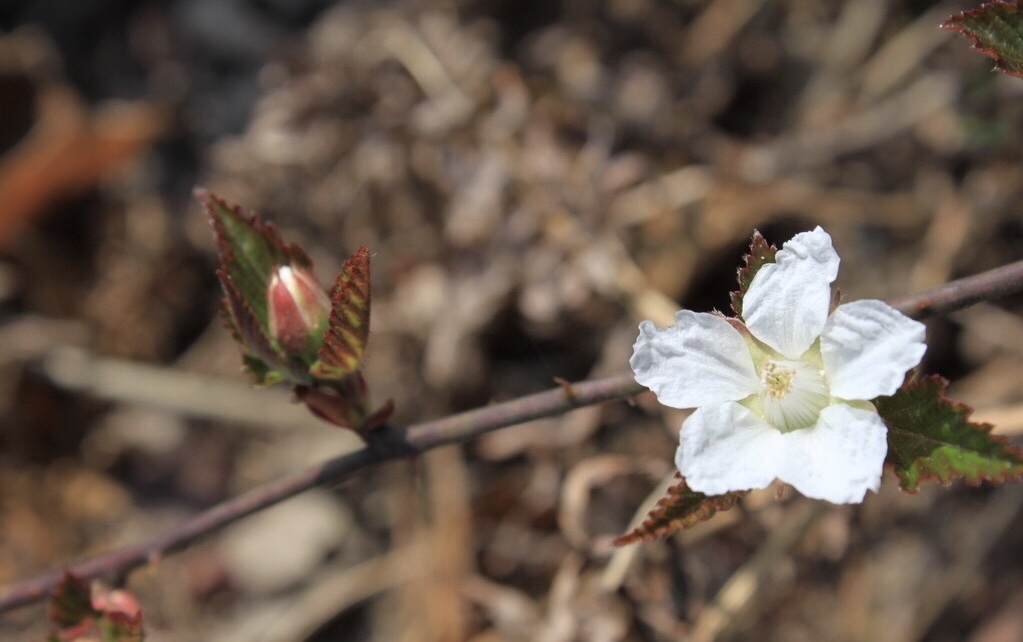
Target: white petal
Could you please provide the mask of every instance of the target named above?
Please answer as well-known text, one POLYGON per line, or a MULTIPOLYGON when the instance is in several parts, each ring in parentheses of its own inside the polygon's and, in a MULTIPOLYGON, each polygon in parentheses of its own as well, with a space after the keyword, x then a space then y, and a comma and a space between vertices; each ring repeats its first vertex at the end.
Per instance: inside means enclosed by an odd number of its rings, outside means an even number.
POLYGON ((685 421, 681 429, 680 442, 676 455, 676 464, 691 489, 711 495, 719 495, 731 491, 764 488, 772 482, 783 463, 780 459, 783 434, 769 425, 744 406, 732 402, 701 407, 685 421))
POLYGON ((882 301, 874 300, 860 300, 839 306, 829 318, 821 335, 821 350, 825 371, 828 376, 833 396, 853 400, 870 400, 882 395, 892 395, 903 382, 905 373, 919 363, 926 349, 924 342, 926 326, 907 317, 882 301))
POLYGON ((798 359, 818 337, 827 319, 831 298, 831 284, 837 276, 839 258, 832 245, 831 237, 818 226, 814 231, 797 234, 776 254, 776 263, 764 265, 757 273, 743 299, 742 316, 753 335, 782 354, 792 359, 798 359))
POLYGON ((880 484, 884 460, 887 452, 887 428, 874 409, 858 408, 840 403, 824 408, 815 427, 790 432, 783 435, 783 452, 780 458, 785 464, 777 470, 778 478, 790 484, 805 496, 837 503, 857 503, 862 501, 867 490, 877 491, 880 484))
POLYGON ((649 321, 641 322, 630 363, 638 382, 654 391, 662 404, 678 408, 692 408, 706 404, 743 399, 758 390, 759 382, 748 347, 738 331, 722 318, 708 313, 698 313, 685 310, 676 313, 676 324, 661 330, 649 321))

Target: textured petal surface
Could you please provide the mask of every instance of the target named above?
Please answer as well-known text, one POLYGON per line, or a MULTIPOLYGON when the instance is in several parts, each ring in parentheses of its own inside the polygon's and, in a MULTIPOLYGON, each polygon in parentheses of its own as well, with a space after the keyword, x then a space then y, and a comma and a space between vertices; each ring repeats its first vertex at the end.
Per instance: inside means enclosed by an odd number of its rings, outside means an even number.
POLYGON ((639 325, 640 332, 630 362, 638 382, 652 390, 663 405, 679 408, 692 408, 703 405, 743 399, 758 390, 759 382, 748 347, 738 331, 722 318, 708 313, 699 313, 683 310, 676 314, 676 324, 660 330, 651 321, 645 321, 639 325))
POLYGON ((873 408, 859 408, 839 403, 824 409, 814 427, 783 434, 782 451, 778 459, 781 464, 776 471, 778 478, 790 484, 805 496, 837 503, 857 503, 862 501, 867 490, 877 491, 880 484, 884 460, 887 452, 887 428, 873 408))
POLYGON ((919 363, 925 351, 925 325, 907 317, 882 301, 872 300, 860 300, 839 306, 829 318, 821 335, 821 353, 833 396, 853 400, 870 400, 882 395, 891 395, 899 388, 907 371, 919 363))
POLYGON ((738 403, 730 402, 701 407, 683 423, 675 463, 691 489, 711 495, 718 495, 731 491, 765 488, 776 478, 779 467, 784 466, 783 455, 782 433, 770 426, 751 411, 738 403))
POLYGON ((831 298, 831 284, 837 276, 839 258, 832 245, 831 237, 818 226, 814 231, 797 234, 776 254, 776 262, 762 267, 753 280, 743 300, 743 318, 753 335, 782 354, 792 359, 800 357, 819 336, 827 320, 831 298))

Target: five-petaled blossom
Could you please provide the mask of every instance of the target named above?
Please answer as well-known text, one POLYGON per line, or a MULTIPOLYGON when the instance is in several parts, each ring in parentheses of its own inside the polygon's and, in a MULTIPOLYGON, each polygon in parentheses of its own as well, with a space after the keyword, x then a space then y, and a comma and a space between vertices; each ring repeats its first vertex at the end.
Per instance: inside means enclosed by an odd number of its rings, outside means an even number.
POLYGON ((676 313, 675 324, 661 330, 644 320, 630 362, 638 382, 653 390, 663 405, 697 409, 683 424, 675 462, 691 489, 711 495, 765 487, 779 478, 806 496, 838 503, 861 502, 867 489, 878 491, 887 449, 887 429, 870 400, 896 392, 908 370, 916 366, 925 352, 924 326, 878 300, 861 300, 840 305, 831 312, 832 288, 840 262, 827 232, 819 228, 795 236, 777 252, 776 262, 764 265, 756 274, 742 301, 742 320, 684 310, 676 313))

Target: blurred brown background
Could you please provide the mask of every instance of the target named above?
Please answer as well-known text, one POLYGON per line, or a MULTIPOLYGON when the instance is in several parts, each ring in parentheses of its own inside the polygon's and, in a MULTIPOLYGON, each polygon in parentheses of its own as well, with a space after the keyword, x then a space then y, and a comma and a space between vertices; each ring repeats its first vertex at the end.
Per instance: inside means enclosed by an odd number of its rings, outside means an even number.
MULTIPOLYGON (((373 250, 373 318, 367 378, 377 399, 394 397, 402 425, 548 388, 556 376, 572 380, 624 372, 639 319, 666 322, 677 307, 725 310, 737 265, 754 227, 776 243, 819 223, 831 232, 844 263, 838 282, 847 298, 892 298, 1023 257, 1022 81, 991 73, 991 62, 938 24, 965 4, 885 0, 486 0, 395 2, 300 0, 3 0, 0 9, 0 584, 157 533, 220 500, 358 445, 352 436, 310 420, 281 390, 253 391, 219 319, 212 239, 189 190, 198 183, 260 211, 308 249, 325 284, 350 252, 363 243, 373 250)), ((141 599, 150 641, 493 641, 800 640, 1005 642, 1023 639, 1023 487, 927 489, 902 496, 891 479, 861 506, 831 507, 766 490, 687 534, 613 554, 608 540, 624 529, 671 466, 681 415, 648 396, 500 431, 471 443, 365 472, 337 487, 308 493, 128 576, 127 586, 141 599)), ((1010 435, 1023 431, 1023 300, 1015 298, 929 321, 925 369, 954 379, 954 394, 1010 435)), ((42 605, 0 617, 2 639, 39 640, 45 627, 42 605)))

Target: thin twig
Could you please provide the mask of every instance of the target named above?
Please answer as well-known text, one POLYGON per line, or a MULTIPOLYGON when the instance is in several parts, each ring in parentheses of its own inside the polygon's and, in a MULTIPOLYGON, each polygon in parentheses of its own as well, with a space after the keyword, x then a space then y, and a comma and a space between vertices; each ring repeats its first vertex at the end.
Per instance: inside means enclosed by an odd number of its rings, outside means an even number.
POLYGON ((1023 292, 1023 261, 1018 261, 979 274, 952 281, 927 291, 892 301, 893 306, 909 316, 919 319, 948 313, 971 306, 983 301, 997 299, 1023 292))
MULTIPOLYGON (((359 470, 387 460, 413 456, 441 445, 465 441, 490 431, 544 417, 558 415, 580 407, 630 397, 645 390, 629 374, 574 384, 410 427, 405 431, 383 427, 382 437, 366 447, 257 488, 220 504, 147 541, 116 550, 66 567, 69 572, 86 579, 122 573, 186 546, 197 539, 239 519, 318 485, 336 482, 359 470)), ((1023 260, 996 269, 949 283, 934 289, 898 300, 893 305, 915 319, 960 309, 981 301, 1023 292, 1023 260)), ((54 571, 14 585, 0 595, 0 613, 44 598, 60 580, 63 571, 54 571)))
MULTIPOLYGON (((645 390, 629 374, 605 379, 573 384, 567 389, 563 387, 410 427, 404 432, 391 428, 383 428, 388 433, 369 446, 259 487, 220 504, 147 541, 112 551, 66 567, 67 571, 85 579, 121 573, 159 558, 165 554, 182 548, 199 538, 241 518, 319 485, 337 482, 354 472, 387 460, 413 456, 445 444, 465 441, 492 430, 544 417, 561 414, 578 407, 629 397, 645 390)), ((62 577, 63 570, 45 574, 13 586, 0 596, 0 612, 45 598, 62 577)))

